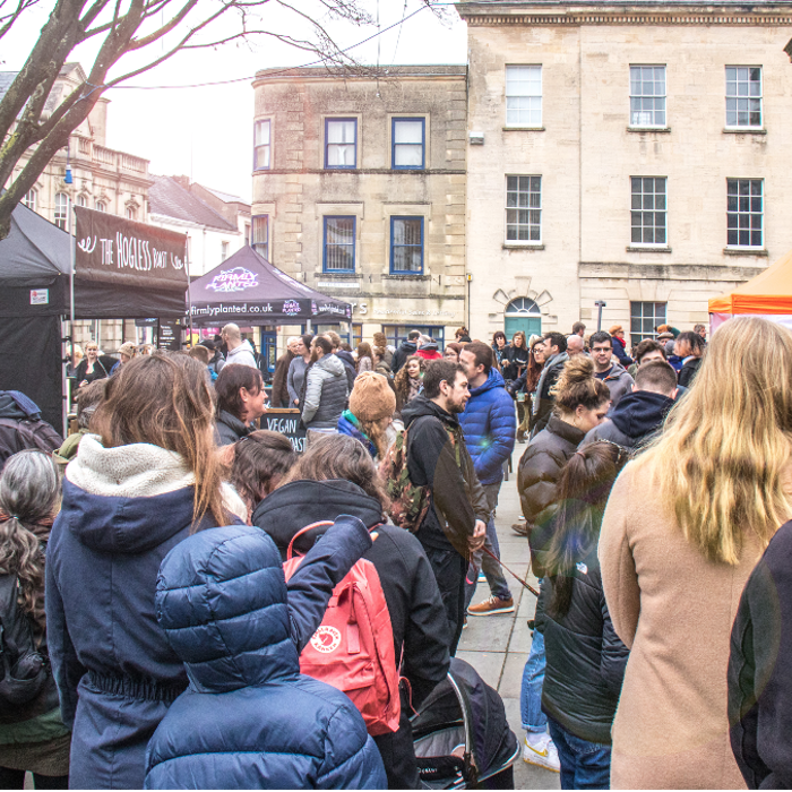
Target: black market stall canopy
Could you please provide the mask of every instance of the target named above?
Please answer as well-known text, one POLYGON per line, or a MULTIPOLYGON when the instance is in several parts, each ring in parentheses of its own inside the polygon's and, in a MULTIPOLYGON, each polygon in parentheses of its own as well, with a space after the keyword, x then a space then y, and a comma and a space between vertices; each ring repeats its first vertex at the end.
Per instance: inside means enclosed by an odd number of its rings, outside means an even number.
POLYGON ((162 228, 128 220, 104 213, 77 207, 76 212, 75 318, 118 318, 183 317, 186 309, 185 293, 189 284, 185 258, 186 235, 162 228))
POLYGON ((264 324, 298 324, 308 321, 350 322, 352 317, 352 305, 319 293, 291 277, 274 266, 251 247, 245 246, 219 266, 194 281, 190 286, 191 300, 190 312, 193 324, 218 326, 230 322, 257 326, 264 324))
MULTIPOLYGON (((70 235, 20 203, 13 211, 9 236, 0 242, 0 389, 21 389, 41 407, 44 418, 57 427, 61 425, 63 384, 62 337, 61 318, 70 315, 70 235)), ((75 319, 182 318, 186 309, 185 293, 188 281, 183 262, 186 236, 172 232, 77 207, 77 242, 74 281, 75 319)))

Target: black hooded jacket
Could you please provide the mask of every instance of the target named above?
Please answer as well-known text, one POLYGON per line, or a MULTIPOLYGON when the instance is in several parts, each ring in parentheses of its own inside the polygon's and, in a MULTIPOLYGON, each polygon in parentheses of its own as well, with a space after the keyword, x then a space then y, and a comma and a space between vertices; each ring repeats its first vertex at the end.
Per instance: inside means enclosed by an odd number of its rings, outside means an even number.
POLYGON ((486 496, 475 472, 474 465, 466 446, 461 428, 457 419, 423 395, 419 395, 403 409, 402 415, 408 435, 407 459, 410 479, 415 486, 429 486, 431 493, 431 505, 416 535, 424 546, 441 550, 456 549, 460 555, 468 557, 468 538, 472 536, 476 519, 487 522, 489 515, 486 496), (453 445, 448 432, 453 433, 456 439, 453 445))
MULTIPOLYGON (((610 745, 612 726, 629 651, 616 634, 606 604, 596 544, 576 558, 570 607, 566 614, 552 616, 546 612, 553 595, 554 580, 552 576, 544 578, 536 613, 536 629, 544 635, 547 660, 542 696, 542 710, 582 740, 610 745)), ((550 537, 556 530, 554 526, 547 531, 550 537)))
POLYGON ((634 450, 652 435, 660 429, 669 411, 674 405, 674 400, 664 395, 645 391, 636 391, 623 397, 603 423, 589 431, 581 444, 582 447, 598 440, 608 440, 630 450, 634 450))
MULTIPOLYGON (((382 525, 382 508, 379 502, 353 483, 335 480, 322 482, 294 481, 276 490, 259 503, 252 516, 252 524, 262 529, 272 538, 285 560, 289 542, 300 529, 315 522, 335 519, 342 514, 358 517, 369 529, 378 525, 378 538, 363 557, 372 562, 378 572, 392 622, 396 658, 400 658, 404 651, 402 673, 410 682, 415 708, 427 696, 438 682, 445 678, 449 663, 448 647, 449 643, 447 618, 435 577, 420 543, 408 532, 390 525, 382 525)), ((320 527, 306 533, 295 542, 295 550, 306 553, 327 528, 320 527)))
POLYGON ((417 351, 417 344, 414 342, 404 340, 394 354, 391 365, 394 376, 405 363, 407 359, 417 351))
POLYGON ((792 751, 789 744, 792 731, 792 521, 788 521, 778 529, 745 586, 731 633, 731 650, 728 668, 728 711, 732 751, 749 789, 792 789, 792 751))

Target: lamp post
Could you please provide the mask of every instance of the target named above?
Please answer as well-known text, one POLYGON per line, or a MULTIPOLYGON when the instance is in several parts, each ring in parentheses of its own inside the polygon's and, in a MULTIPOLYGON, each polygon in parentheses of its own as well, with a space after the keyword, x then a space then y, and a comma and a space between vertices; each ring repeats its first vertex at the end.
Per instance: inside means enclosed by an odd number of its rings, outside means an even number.
POLYGON ((470 306, 471 290, 472 274, 467 272, 466 276, 467 286, 467 325, 468 332, 470 332, 471 322, 471 304, 470 306))
POLYGON ((598 308, 597 333, 602 329, 602 320, 603 308, 606 307, 606 301, 599 300, 594 303, 598 308))

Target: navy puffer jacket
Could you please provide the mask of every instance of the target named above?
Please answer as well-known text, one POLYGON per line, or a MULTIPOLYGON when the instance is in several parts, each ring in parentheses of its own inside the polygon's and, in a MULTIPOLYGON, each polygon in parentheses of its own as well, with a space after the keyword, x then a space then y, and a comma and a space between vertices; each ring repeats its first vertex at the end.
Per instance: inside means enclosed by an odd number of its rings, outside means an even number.
POLYGON ((196 534, 175 547, 163 561, 157 584, 156 615, 174 651, 185 661, 190 686, 173 704, 150 741, 146 756, 146 789, 338 789, 384 789, 388 787, 380 756, 357 709, 344 694, 327 685, 300 674, 297 650, 291 637, 286 586, 279 553, 271 539, 256 527, 234 526, 196 534))
POLYGON ((479 387, 470 389, 471 395, 464 412, 458 416, 468 450, 473 460, 475 470, 481 485, 496 484, 503 480, 503 462, 509 458, 514 448, 516 429, 514 401, 506 390, 504 380, 501 374, 493 368, 485 382, 479 387))

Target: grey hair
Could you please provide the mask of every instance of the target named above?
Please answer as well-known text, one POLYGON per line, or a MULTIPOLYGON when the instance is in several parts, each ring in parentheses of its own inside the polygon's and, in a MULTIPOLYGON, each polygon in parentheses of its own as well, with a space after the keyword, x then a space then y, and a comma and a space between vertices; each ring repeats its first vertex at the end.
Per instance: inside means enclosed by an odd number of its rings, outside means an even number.
POLYGON ((6 514, 22 523, 34 523, 51 515, 59 496, 60 485, 58 473, 54 461, 50 455, 36 449, 27 449, 14 454, 7 460, 0 476, 0 507, 6 514))

